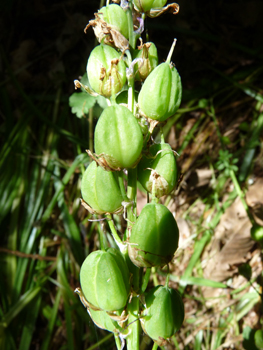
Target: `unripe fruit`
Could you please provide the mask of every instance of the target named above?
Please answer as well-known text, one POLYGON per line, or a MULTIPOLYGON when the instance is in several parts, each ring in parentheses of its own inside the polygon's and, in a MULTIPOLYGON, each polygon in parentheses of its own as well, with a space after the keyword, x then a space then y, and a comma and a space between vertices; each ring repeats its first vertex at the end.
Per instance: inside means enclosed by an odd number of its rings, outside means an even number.
POLYGON ((94 160, 88 167, 85 171, 82 179, 81 186, 81 191, 83 200, 98 214, 109 213, 113 213, 122 207, 122 203, 123 199, 120 190, 116 173, 107 171, 97 165, 94 160))
POLYGON ((163 266, 171 261, 178 246, 179 233, 177 224, 172 214, 167 207, 161 204, 151 203, 145 205, 132 229, 128 246, 129 257, 136 266, 140 267, 163 266))
POLYGON ((168 0, 154 0, 152 6, 152 8, 157 8, 165 6, 165 5, 167 1, 168 0))
POLYGON ((102 250, 95 251, 88 255, 81 267, 80 276, 81 289, 87 301, 96 307, 106 311, 116 311, 125 307, 128 297, 130 288, 129 281, 129 271, 122 255, 117 249, 110 248, 106 251, 100 251, 102 250))
POLYGON ((144 12, 144 13, 148 11, 152 8, 152 3, 153 5, 154 0, 133 0, 134 5, 136 9, 140 12, 144 12))
POLYGON ((102 154, 108 165, 114 169, 123 168, 130 168, 135 167, 140 158, 143 145, 143 138, 141 130, 137 120, 127 107, 116 105, 105 108, 101 115, 95 129, 95 151, 97 155, 102 154))
POLYGON ((254 338, 256 347, 258 350, 262 350, 263 348, 263 331, 262 329, 258 329, 258 331, 257 329, 254 335, 254 338))
POLYGON ((157 49, 154 43, 148 42, 144 44, 143 44, 141 48, 136 53, 135 58, 142 58, 144 62, 137 62, 134 68, 135 73, 137 71, 135 75, 135 79, 141 81, 145 80, 150 73, 154 70, 158 64, 158 58, 157 49))
POLYGON ((143 328, 146 334, 156 342, 159 346, 165 345, 167 339, 173 336, 176 332, 181 326, 183 322, 184 318, 184 307, 183 302, 180 295, 176 290, 163 286, 157 286, 149 291, 146 295, 145 300, 146 308, 143 312, 141 322, 143 328))
POLYGON ((153 183, 155 188, 155 196, 159 198, 170 193, 174 188, 177 182, 177 166, 174 154, 169 144, 163 143, 159 144, 155 144, 150 147, 150 153, 149 157, 143 156, 138 166, 138 179, 141 184, 148 192, 152 193, 153 187, 153 183))
POLYGON ((164 121, 168 118, 172 116, 180 106, 182 94, 182 90, 181 79, 175 67, 174 67, 167 62, 163 62, 154 69, 146 79, 139 94, 138 101, 139 107, 142 113, 149 118, 160 121, 164 121))
POLYGON ((263 242, 263 227, 256 224, 254 224, 251 229, 250 231, 252 239, 256 241, 263 242))
POLYGON ((124 62, 121 58, 121 55, 113 48, 107 45, 97 45, 92 51, 89 57, 87 65, 87 73, 90 85, 95 92, 106 97, 109 97, 113 94, 117 94, 123 87, 126 81, 126 67, 124 62))
POLYGON ((121 6, 114 4, 110 4, 110 5, 102 7, 98 12, 99 17, 100 17, 106 22, 112 26, 112 27, 118 31, 125 37, 128 39, 129 32, 128 27, 128 20, 125 12, 121 7, 121 6))

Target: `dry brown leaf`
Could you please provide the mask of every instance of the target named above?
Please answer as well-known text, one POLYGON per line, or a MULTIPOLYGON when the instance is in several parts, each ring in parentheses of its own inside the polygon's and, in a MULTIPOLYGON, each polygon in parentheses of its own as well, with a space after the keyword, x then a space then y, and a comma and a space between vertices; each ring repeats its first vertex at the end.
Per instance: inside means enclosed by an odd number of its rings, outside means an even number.
POLYGON ((189 226, 186 220, 182 218, 177 218, 176 221, 178 226, 179 232, 179 242, 178 246, 181 247, 183 247, 191 235, 189 226))
POLYGON ((223 281, 227 279, 237 271, 237 265, 245 262, 245 257, 252 247, 254 243, 251 239, 250 234, 251 224, 239 197, 226 211, 222 216, 219 224, 215 232, 214 240, 213 240, 210 253, 210 259, 208 259, 204 273, 205 277, 217 281, 223 281), (222 244, 223 248, 221 249, 222 244))
POLYGON ((193 173, 191 175, 189 183, 189 188, 192 189, 197 188, 195 187, 200 187, 208 185, 212 177, 212 170, 210 169, 195 169, 193 173))

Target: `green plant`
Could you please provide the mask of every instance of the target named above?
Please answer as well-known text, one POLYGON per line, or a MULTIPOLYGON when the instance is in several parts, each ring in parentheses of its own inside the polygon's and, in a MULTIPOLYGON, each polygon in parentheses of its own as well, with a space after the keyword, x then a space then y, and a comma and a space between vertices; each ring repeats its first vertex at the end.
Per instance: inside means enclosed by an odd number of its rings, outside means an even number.
MULTIPOLYGON (((154 343, 154 348, 165 343, 180 327, 184 318, 184 306, 179 293, 168 287, 169 276, 165 286, 158 286, 146 293, 151 267, 166 266, 173 258, 178 246, 179 233, 176 221, 173 215, 165 205, 158 203, 158 198, 171 192, 175 187, 177 180, 177 167, 174 153, 169 144, 165 143, 161 122, 174 115, 181 102, 182 89, 180 76, 171 62, 171 58, 175 45, 175 40, 165 63, 158 65, 157 47, 152 43, 143 44, 142 39, 138 51, 135 46, 142 30, 145 16, 153 14, 153 0, 149 1, 128 1, 123 8, 109 3, 95 14, 95 20, 90 21, 85 30, 92 26, 100 44, 94 48, 88 60, 87 69, 87 83, 76 81, 75 85, 97 98, 98 93, 106 98, 107 106, 101 114, 95 127, 94 140, 94 154, 91 149, 87 151, 93 161, 83 174, 81 189, 83 206, 93 214, 105 214, 111 232, 117 246, 109 248, 111 242, 106 242, 103 232, 100 233, 101 250, 96 250, 89 254, 81 266, 80 281, 81 287, 76 290, 95 324, 114 333, 118 350, 123 348, 125 338, 129 350, 139 350, 141 325, 154 343), (136 209, 137 177, 151 196, 151 203, 146 204, 137 218, 136 209), (111 214, 122 212, 127 223, 123 239, 119 237, 111 214), (151 136, 157 126, 160 130, 162 140, 161 144, 153 144, 151 136), (138 95, 135 91, 135 80, 144 81, 138 95), (139 28, 137 27, 134 6, 139 13, 139 28), (120 27, 117 20, 118 13, 122 19, 120 27), (157 325, 155 319, 160 319, 157 325)), ((154 4, 161 14, 165 1, 154 4)), ((178 8, 178 4, 173 4, 173 8, 178 8)))
POLYGON ((141 160, 138 166, 138 179, 144 189, 151 193, 155 192, 155 196, 159 198, 170 193, 175 187, 177 182, 178 173, 177 168, 177 164, 175 159, 174 154, 169 144, 165 143, 161 143, 159 144, 155 144, 150 147, 149 154, 144 156, 141 160))
POLYGON ((183 302, 180 295, 177 291, 166 286, 156 286, 147 293, 145 297, 145 303, 146 307, 143 312, 142 325, 145 332, 160 345, 164 345, 167 344, 167 339, 174 335, 181 326, 183 322, 184 318, 184 307, 183 302))
POLYGON ((130 258, 136 266, 141 267, 163 266, 167 264, 171 261, 178 246, 179 233, 177 225, 173 215, 166 206, 152 202, 144 206, 137 220, 133 226, 129 240, 128 249, 130 258))

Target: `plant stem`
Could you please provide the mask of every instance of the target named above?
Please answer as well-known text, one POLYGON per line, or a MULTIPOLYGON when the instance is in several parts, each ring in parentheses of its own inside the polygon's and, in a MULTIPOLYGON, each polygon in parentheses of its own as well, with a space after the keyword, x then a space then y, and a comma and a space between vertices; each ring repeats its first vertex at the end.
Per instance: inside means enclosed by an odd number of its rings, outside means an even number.
MULTIPOLYGON (((139 297, 133 296, 131 301, 128 305, 127 310, 129 314, 128 322, 129 326, 129 330, 130 334, 126 338, 128 350, 139 350, 140 342, 140 336, 141 328, 139 318, 139 297)), ((132 202, 134 206, 129 206, 127 209, 128 227, 134 226, 132 224, 136 221, 137 211, 136 206, 137 184, 137 168, 128 170, 128 177, 127 194, 128 200, 132 202)), ((129 72, 127 77, 128 81, 128 107, 134 115, 136 111, 135 103, 134 84, 134 77, 133 72, 129 72)), ((132 275, 132 287, 133 291, 138 293, 140 290, 140 281, 141 269, 131 263, 129 258, 127 255, 127 259, 129 262, 129 268, 132 275)), ((129 1, 128 17, 130 40, 130 46, 134 49, 136 44, 137 38, 133 30, 132 7, 132 1, 129 1)), ((127 50, 126 52, 128 60, 128 65, 131 71, 132 58, 130 51, 127 50)))
POLYGON ((128 202, 129 200, 127 196, 126 191, 124 185, 123 177, 123 173, 124 172, 120 171, 118 173, 118 179, 119 185, 123 199, 124 201, 128 202))
POLYGON ((121 344, 120 339, 117 334, 114 334, 116 346, 117 346, 117 350, 121 350, 121 344))
POLYGON ((126 245, 124 245, 118 234, 114 225, 114 223, 112 218, 110 214, 109 214, 105 216, 109 219, 108 222, 109 226, 112 233, 114 239, 120 250, 122 251, 126 250, 126 245))
POLYGON ((152 350, 157 350, 158 348, 158 344, 156 343, 154 343, 152 350))
POLYGON ((127 194, 128 198, 132 203, 133 201, 133 209, 132 206, 128 207, 127 211, 128 215, 128 219, 131 223, 135 223, 136 219, 136 204, 137 184, 137 168, 133 168, 135 169, 129 169, 128 176, 128 181, 127 194))
MULTIPOLYGON (((127 349, 130 350, 139 350, 139 347, 140 343, 139 343, 141 328, 139 318, 139 298, 140 297, 134 296, 131 301, 128 305, 127 310, 129 314, 129 316, 128 321, 130 334, 126 337, 127 343, 127 349)), ((136 265, 130 264, 132 265, 132 269, 133 277, 132 276, 133 286, 134 290, 139 290, 140 286, 140 269, 135 266, 136 265)))
POLYGON ((149 280, 151 273, 151 268, 147 268, 146 271, 145 276, 144 274, 143 282, 141 287, 141 291, 143 294, 146 289, 149 281, 149 280))
POLYGON ((91 108, 90 107, 88 116, 89 122, 89 149, 92 153, 93 151, 93 140, 94 142, 93 137, 93 108, 91 108))
POLYGON ((132 2, 133 1, 129 0, 129 8, 127 10, 128 25, 129 29, 129 43, 132 48, 135 49, 136 42, 139 36, 139 34, 134 33, 133 22, 132 12, 133 8, 132 2))
POLYGON ((153 282, 155 287, 158 286, 159 283, 157 277, 156 271, 156 267, 152 267, 151 269, 153 280, 153 282))
MULTIPOLYGON (((133 297, 127 308, 129 315, 128 321, 130 334, 127 338, 127 350, 139 350, 139 342, 141 329, 140 325, 139 316, 139 297, 133 297)), ((136 220, 136 204, 137 182, 137 168, 133 169, 129 169, 128 176, 128 184, 127 193, 129 200, 134 203, 134 207, 131 206, 127 208, 127 214, 130 226, 134 225, 133 224, 136 220)), ((130 271, 132 275, 132 287, 135 292, 139 292, 140 288, 140 269, 136 266, 131 263, 129 265, 130 271)), ((129 257, 126 258, 129 259, 129 257)))
POLYGON ((98 222, 98 226, 97 227, 99 232, 100 248, 103 251, 105 251, 104 238, 104 233, 100 224, 100 222, 98 222))
POLYGON ((254 224, 254 220, 249 210, 249 208, 244 198, 244 194, 240 187, 239 183, 233 170, 230 170, 230 176, 235 188, 238 195, 243 205, 252 224, 254 224))

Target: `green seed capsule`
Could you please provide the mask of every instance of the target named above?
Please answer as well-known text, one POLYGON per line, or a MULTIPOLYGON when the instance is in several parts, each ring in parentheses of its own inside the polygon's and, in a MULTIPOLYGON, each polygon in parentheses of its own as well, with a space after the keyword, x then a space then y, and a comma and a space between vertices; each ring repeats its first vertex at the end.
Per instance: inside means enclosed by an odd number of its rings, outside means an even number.
POLYGON ((121 60, 121 56, 116 50, 111 47, 107 45, 97 45, 92 51, 89 57, 87 65, 87 73, 90 85, 95 92, 106 97, 110 97, 112 94, 117 94, 123 87, 126 81, 126 68, 125 64, 123 60, 121 60))
POLYGON ((95 251, 88 255, 81 267, 80 276, 81 289, 87 301, 96 307, 106 311, 116 311, 125 307, 128 297, 130 288, 129 283, 129 271, 122 255, 117 249, 110 248, 106 251, 100 251, 102 250, 95 251))
POLYGON ((142 58, 144 62, 139 62, 135 64, 134 71, 137 72, 135 76, 135 80, 144 81, 147 77, 154 69, 158 64, 158 58, 157 49, 154 43, 148 42, 144 44, 143 44, 141 48, 137 52, 135 56, 135 58, 142 58))
POLYGON ((171 66, 168 62, 163 62, 154 69, 146 79, 139 94, 138 101, 139 107, 143 114, 149 118, 160 121, 164 121, 173 115, 179 107, 181 102, 182 92, 181 79, 175 67, 171 66))
POLYGON ((140 267, 163 266, 171 261, 178 246, 179 234, 177 224, 172 214, 167 207, 161 204, 151 203, 145 205, 132 229, 131 235, 130 235, 128 248, 129 256, 132 261, 136 266, 140 267))
POLYGON ((121 7, 121 6, 114 4, 110 4, 110 5, 102 7, 98 12, 99 17, 100 17, 118 31, 125 37, 128 39, 129 34, 127 17, 125 12, 121 7))
POLYGON ((165 6, 167 2, 167 0, 154 0, 152 6, 152 8, 157 8, 165 6))
POLYGON ((141 130, 136 119, 129 109, 121 105, 109 106, 104 110, 99 119, 95 129, 95 151, 97 155, 102 154, 108 165, 114 169, 123 168, 131 168, 137 165, 140 158, 143 145, 143 138, 141 130))
POLYGON ((263 348, 263 331, 262 329, 258 329, 255 333, 254 335, 254 339, 256 347, 258 350, 262 350, 263 348))
POLYGON ((263 227, 256 224, 254 224, 251 229, 250 231, 252 239, 259 242, 263 242, 263 227))
POLYGON ((136 9, 140 12, 143 12, 144 13, 148 11, 152 8, 152 3, 153 5, 154 0, 133 0, 134 5, 136 9))
POLYGON ((108 213, 113 213, 117 211, 122 207, 122 203, 123 199, 120 190, 116 173, 107 171, 97 165, 94 160, 88 167, 85 171, 82 179, 81 186, 81 191, 83 199, 95 212, 99 214, 108 213))
POLYGON ((159 144, 155 144, 150 147, 150 155, 148 157, 144 156, 141 160, 138 166, 138 179, 141 184, 148 192, 152 193, 153 185, 154 183, 155 192, 155 196, 159 198, 170 193, 174 189, 177 182, 177 166, 175 158, 172 150, 169 144, 163 143, 159 144), (151 156, 153 158, 148 158, 151 156))
POLYGON ((142 327, 147 335, 148 334, 159 346, 165 345, 167 339, 173 336, 176 332, 181 326, 183 322, 184 318, 184 305, 180 295, 176 290, 162 286, 157 286, 151 290, 147 293, 145 298, 146 308, 143 312, 141 320, 142 327))

